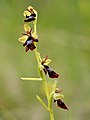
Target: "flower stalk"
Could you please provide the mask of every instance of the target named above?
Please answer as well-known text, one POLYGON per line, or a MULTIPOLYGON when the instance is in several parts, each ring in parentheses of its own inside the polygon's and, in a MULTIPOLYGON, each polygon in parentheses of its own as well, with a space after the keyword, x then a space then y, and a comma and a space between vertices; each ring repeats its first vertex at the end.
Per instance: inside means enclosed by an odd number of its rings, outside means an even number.
MULTIPOLYGON (((46 107, 43 103, 42 105, 49 111, 50 117, 51 120, 54 120, 54 117, 52 107, 52 101, 53 95, 51 93, 49 96, 49 93, 47 81, 44 73, 42 72, 44 71, 41 71, 42 73, 40 77, 43 79, 43 82, 46 95, 48 103, 48 107, 46 107)), ((37 49, 34 50, 38 64, 39 65, 39 58, 37 53, 37 49)), ((36 32, 36 23, 38 22, 33 22, 34 28, 34 34, 38 34, 36 32)), ((38 66, 38 67, 39 67, 40 66, 38 66)))

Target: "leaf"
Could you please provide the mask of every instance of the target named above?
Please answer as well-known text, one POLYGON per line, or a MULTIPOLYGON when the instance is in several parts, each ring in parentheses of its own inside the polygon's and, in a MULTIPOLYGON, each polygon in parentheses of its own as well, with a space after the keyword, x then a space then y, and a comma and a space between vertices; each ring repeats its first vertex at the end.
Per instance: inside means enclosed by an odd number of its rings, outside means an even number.
POLYGON ((36 81, 42 81, 42 78, 23 78, 23 77, 20 79, 25 80, 36 81))
POLYGON ((38 100, 43 106, 44 107, 49 111, 48 107, 47 107, 40 97, 37 95, 36 96, 38 100))

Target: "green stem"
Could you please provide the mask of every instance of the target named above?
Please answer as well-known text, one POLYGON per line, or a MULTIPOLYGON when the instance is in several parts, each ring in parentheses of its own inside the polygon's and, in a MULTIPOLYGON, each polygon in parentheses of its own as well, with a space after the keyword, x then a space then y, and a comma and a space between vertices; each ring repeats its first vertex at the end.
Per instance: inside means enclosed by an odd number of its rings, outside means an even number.
MULTIPOLYGON (((42 74, 40 77, 44 80, 43 81, 45 89, 45 91, 47 99, 48 101, 49 93, 47 82, 44 74, 41 70, 42 74)), ((37 52, 37 49, 34 50, 38 64, 39 67, 39 60, 37 52)))
POLYGON ((49 95, 48 106, 49 110, 50 108, 50 116, 51 120, 54 120, 54 116, 53 111, 52 104, 53 92, 49 95))
POLYGON ((34 32, 36 35, 36 22, 37 24, 36 20, 33 24, 34 24, 34 32))
MULTIPOLYGON (((47 99, 48 103, 48 106, 50 117, 51 120, 54 120, 54 118, 52 106, 52 95, 49 95, 49 93, 47 81, 43 71, 41 71, 41 76, 40 76, 43 80, 43 82, 44 86, 47 99)), ((36 58, 38 63, 38 68, 40 63, 37 51, 37 48, 34 50, 36 58)), ((36 25, 37 21, 35 21, 33 22, 34 28, 34 34, 38 34, 36 32, 36 25)))
POLYGON ((39 67, 39 60, 37 52, 37 48, 34 50, 37 61, 39 67))
POLYGON ((52 112, 51 110, 50 115, 50 119, 53 120, 54 120, 53 110, 52 112))
POLYGON ((47 83, 46 79, 44 75, 44 73, 42 73, 43 76, 42 77, 44 86, 47 99, 48 101, 49 96, 49 92, 47 83))

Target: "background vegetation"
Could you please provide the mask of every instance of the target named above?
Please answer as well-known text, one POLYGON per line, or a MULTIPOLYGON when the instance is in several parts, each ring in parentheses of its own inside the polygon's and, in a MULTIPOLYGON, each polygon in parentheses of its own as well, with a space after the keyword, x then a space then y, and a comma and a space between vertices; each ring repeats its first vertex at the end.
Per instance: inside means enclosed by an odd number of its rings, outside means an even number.
MULTIPOLYGON (((38 48, 40 52, 41 50, 41 54, 44 58, 47 54, 52 60, 52 63, 50 64, 57 72, 61 74, 60 80, 58 78, 58 86, 64 90, 63 93, 65 95, 64 102, 69 106, 70 110, 66 111, 61 110, 54 105, 55 120, 90 120, 90 0, 18 0, 0 0, 0 120, 49 120, 49 116, 47 112, 40 104, 36 98, 37 93, 40 97, 46 100, 42 86, 42 83, 39 82, 23 81, 20 80, 21 77, 31 77, 38 76, 36 69, 37 64, 33 52, 29 52, 26 54, 22 45, 18 41, 18 37, 20 37, 23 30, 23 11, 30 5, 37 9, 38 13, 38 27, 39 41, 38 48)), ((50 81, 49 77, 48 79, 49 83, 50 81)))

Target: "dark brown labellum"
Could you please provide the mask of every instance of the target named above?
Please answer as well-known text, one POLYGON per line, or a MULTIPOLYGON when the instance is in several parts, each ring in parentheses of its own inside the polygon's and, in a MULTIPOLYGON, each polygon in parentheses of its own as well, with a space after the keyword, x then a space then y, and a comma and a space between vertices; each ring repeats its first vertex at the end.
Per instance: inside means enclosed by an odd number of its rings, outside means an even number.
POLYGON ((30 36, 23 45, 24 46, 26 46, 25 52, 26 50, 26 52, 30 49, 32 52, 36 47, 34 44, 34 42, 38 42, 38 40, 30 36))
POLYGON ((56 101, 58 106, 59 107, 63 109, 68 110, 68 108, 65 104, 61 99, 57 99, 59 100, 54 100, 54 104, 56 101))
POLYGON ((36 48, 34 44, 33 43, 28 45, 27 45, 25 50, 26 52, 30 49, 32 51, 36 48))
MULTIPOLYGON (((55 72, 48 66, 44 65, 45 68, 48 73, 49 77, 52 78, 58 78, 60 76, 55 72)), ((45 70, 44 69, 44 71, 45 71, 45 70)))

